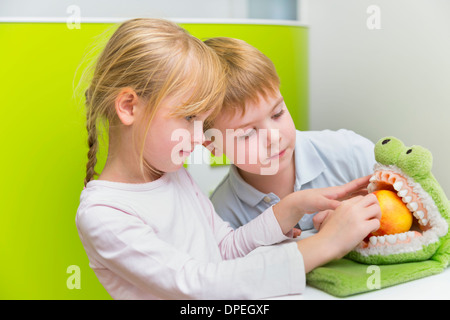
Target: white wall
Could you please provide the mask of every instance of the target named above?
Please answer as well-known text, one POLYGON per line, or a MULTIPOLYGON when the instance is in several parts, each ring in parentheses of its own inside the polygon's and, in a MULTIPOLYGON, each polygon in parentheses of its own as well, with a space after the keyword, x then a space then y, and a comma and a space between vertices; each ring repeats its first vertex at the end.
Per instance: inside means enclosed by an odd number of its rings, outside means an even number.
POLYGON ((0 0, 0 16, 9 17, 19 16, 26 17, 63 17, 67 16, 67 8, 74 5, 79 7, 82 18, 89 17, 125 18, 144 17, 167 18, 244 18, 247 14, 247 1, 237 0, 127 0, 125 1, 119 0, 12 0, 0 0))
POLYGON ((428 148, 434 155, 434 173, 446 192, 450 197, 450 0, 308 0, 308 23, 310 27, 310 124, 311 130, 349 128, 375 142, 384 135, 393 135, 403 140, 406 145, 418 144, 428 148), (366 12, 369 5, 376 5, 380 10, 380 29, 368 29, 366 22, 373 15, 366 12))
POLYGON ((71 10, 67 13, 69 7, 77 6, 82 19, 97 18, 126 18, 143 17, 193 19, 265 19, 296 20, 300 16, 301 0, 174 0, 50 0, 0 0, 0 18, 16 17, 41 18, 46 17, 56 18, 67 17, 71 10))

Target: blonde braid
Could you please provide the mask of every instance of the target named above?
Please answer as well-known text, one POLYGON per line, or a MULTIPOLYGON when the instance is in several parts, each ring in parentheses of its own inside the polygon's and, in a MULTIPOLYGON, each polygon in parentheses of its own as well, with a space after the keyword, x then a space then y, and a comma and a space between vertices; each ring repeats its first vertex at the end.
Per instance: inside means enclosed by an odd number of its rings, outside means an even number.
POLYGON ((86 90, 86 101, 87 113, 86 115, 87 119, 86 126, 88 133, 88 145, 89 149, 87 154, 88 160, 86 167, 86 175, 84 181, 84 185, 86 186, 88 182, 92 180, 94 176, 99 174, 95 170, 95 166, 97 162, 97 158, 96 156, 98 151, 99 145, 98 140, 97 125, 96 127, 97 120, 89 104, 89 94, 86 90))

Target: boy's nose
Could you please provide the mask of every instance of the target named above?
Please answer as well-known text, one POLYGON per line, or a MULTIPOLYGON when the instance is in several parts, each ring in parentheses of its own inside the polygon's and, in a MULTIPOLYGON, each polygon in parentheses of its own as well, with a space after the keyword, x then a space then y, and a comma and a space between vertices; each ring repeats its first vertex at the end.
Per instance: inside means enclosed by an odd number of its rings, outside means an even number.
POLYGON ((280 130, 277 128, 270 128, 265 130, 267 130, 267 148, 269 148, 273 145, 271 144, 278 145, 281 139, 281 137, 280 130))

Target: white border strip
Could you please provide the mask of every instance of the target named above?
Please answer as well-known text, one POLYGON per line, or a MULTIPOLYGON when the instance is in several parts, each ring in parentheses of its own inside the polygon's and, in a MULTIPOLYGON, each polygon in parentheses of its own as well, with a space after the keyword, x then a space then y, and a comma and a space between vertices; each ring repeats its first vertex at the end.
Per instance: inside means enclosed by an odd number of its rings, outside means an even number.
MULTIPOLYGON (((261 25, 273 25, 294 26, 307 27, 307 25, 299 21, 291 20, 281 20, 259 19, 230 19, 186 18, 163 18, 178 23, 201 24, 238 24, 261 25)), ((67 23, 69 17, 0 17, 0 23, 67 23)), ((82 17, 79 23, 119 23, 132 18, 134 17, 125 18, 119 17, 82 17)))

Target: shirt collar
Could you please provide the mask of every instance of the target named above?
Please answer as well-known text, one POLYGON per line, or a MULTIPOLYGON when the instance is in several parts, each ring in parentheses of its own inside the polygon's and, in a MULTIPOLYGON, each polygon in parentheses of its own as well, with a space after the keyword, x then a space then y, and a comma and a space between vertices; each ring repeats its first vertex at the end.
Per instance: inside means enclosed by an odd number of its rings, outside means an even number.
POLYGON ((230 164, 229 177, 231 186, 234 192, 241 200, 247 204, 252 207, 256 206, 266 195, 253 187, 243 180, 238 171, 236 165, 230 164))
POLYGON ((296 145, 294 154, 295 160, 296 183, 295 190, 299 190, 301 186, 313 180, 319 176, 327 167, 310 138, 309 138, 300 131, 296 130, 296 145))

